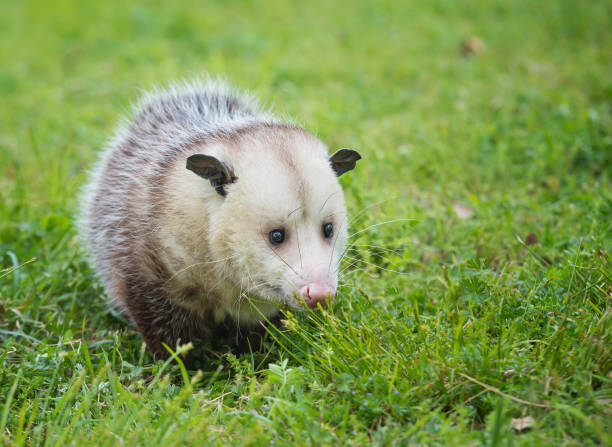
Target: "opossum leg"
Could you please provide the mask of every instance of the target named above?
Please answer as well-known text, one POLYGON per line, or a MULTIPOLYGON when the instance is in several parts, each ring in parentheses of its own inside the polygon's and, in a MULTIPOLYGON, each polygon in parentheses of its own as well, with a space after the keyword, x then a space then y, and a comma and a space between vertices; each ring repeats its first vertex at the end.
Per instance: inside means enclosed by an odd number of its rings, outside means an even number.
POLYGON ((269 318, 269 322, 261 322, 252 326, 243 326, 238 328, 235 321, 228 317, 221 325, 216 328, 215 336, 225 339, 235 354, 242 354, 251 352, 258 352, 263 350, 263 345, 267 332, 267 327, 271 325, 275 326, 279 324, 281 319, 279 314, 269 318))
MULTIPOLYGON (((126 305, 130 316, 142 335, 148 348, 156 360, 167 359, 172 354, 162 345, 165 344, 173 350, 176 350, 177 346, 193 341, 201 335, 201 323, 197 317, 187 310, 173 303, 168 297, 162 285, 158 284, 144 283, 129 287, 126 305)), ((181 358, 190 364, 193 359, 189 353, 181 358)))

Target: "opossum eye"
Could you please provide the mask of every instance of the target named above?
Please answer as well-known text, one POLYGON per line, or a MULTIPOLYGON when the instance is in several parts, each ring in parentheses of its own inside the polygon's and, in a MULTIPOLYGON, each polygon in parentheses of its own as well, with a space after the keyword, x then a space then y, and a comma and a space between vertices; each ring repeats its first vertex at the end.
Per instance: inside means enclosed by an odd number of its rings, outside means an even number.
POLYGON ((274 245, 279 245, 284 241, 285 235, 285 231, 282 229, 274 229, 276 230, 272 230, 269 234, 269 238, 270 242, 274 245))
POLYGON ((327 223, 322 226, 324 236, 328 239, 332 237, 333 235, 333 227, 332 223, 327 223))

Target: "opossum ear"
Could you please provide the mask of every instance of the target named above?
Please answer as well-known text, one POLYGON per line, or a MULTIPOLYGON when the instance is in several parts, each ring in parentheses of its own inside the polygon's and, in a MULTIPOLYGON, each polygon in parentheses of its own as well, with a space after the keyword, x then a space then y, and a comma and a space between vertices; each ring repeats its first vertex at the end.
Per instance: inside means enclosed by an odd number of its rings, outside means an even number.
POLYGON ((343 148, 337 151, 329 157, 332 168, 336 174, 337 177, 341 176, 344 173, 355 168, 356 162, 362 158, 360 154, 356 151, 351 149, 343 148))
POLYGON ((203 154, 196 154, 187 158, 186 168, 192 171, 199 176, 210 181, 211 185, 215 188, 216 192, 222 196, 227 195, 223 185, 234 182, 236 178, 232 176, 230 170, 227 165, 216 158, 212 156, 203 154))

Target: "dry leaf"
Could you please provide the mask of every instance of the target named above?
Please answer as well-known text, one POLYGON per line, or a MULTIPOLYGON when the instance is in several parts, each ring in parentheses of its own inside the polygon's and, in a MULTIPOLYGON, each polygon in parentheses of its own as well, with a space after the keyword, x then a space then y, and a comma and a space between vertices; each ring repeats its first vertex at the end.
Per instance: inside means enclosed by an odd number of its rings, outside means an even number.
POLYGON ((519 418, 513 418, 511 421, 511 428, 517 431, 523 431, 528 429, 532 427, 534 420, 531 416, 525 416, 527 417, 519 418))
POLYGON ((461 220, 465 220, 472 216, 474 213, 474 211, 466 206, 458 203, 453 205, 453 209, 456 214, 461 220))
POLYGON ((547 180, 547 183, 550 189, 554 192, 558 192, 560 186, 558 178, 553 176, 549 176, 547 180))
POLYGON ((534 232, 531 232, 526 236, 525 241, 526 245, 534 245, 539 243, 539 240, 537 236, 534 232))
POLYGON ((484 42, 479 38, 475 36, 465 38, 462 42, 461 47, 462 52, 464 56, 468 56, 479 53, 483 51, 485 47, 484 42))

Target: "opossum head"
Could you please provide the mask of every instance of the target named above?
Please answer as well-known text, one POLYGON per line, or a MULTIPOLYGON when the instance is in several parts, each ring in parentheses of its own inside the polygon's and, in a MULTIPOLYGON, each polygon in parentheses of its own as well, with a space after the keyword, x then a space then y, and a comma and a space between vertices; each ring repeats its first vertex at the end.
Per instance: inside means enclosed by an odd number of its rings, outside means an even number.
POLYGON ((334 296, 338 283, 338 266, 346 245, 347 233, 347 216, 343 193, 337 178, 354 167, 360 155, 351 149, 342 149, 329 156, 323 143, 302 129, 288 126, 277 126, 243 133, 230 144, 221 145, 207 154, 195 154, 189 157, 186 167, 210 182, 204 186, 210 190, 211 221, 208 234, 210 248, 216 259, 224 259, 225 274, 248 296, 291 306, 324 304, 334 296))

